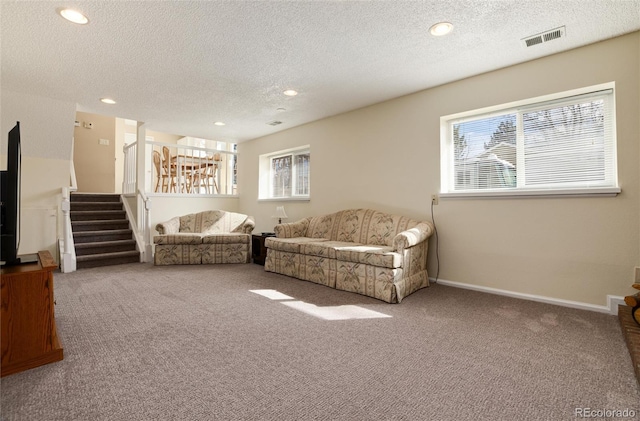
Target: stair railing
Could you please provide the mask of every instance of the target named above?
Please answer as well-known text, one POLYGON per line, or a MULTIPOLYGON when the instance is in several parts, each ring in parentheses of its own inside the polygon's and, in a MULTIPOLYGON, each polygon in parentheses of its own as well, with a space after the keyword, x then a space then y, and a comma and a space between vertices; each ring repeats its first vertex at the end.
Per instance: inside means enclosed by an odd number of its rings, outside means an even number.
POLYGON ((128 144, 123 147, 124 159, 124 173, 122 190, 123 194, 131 194, 135 193, 136 189, 136 178, 137 176, 136 171, 137 159, 136 155, 137 149, 137 141, 132 143, 128 144))
POLYGON ((152 245, 150 235, 149 221, 150 219, 149 215, 151 206, 151 201, 141 189, 138 189, 136 196, 136 208, 135 215, 127 200, 123 200, 124 208, 130 222, 135 239, 138 251, 140 251, 140 262, 149 262, 152 258, 152 245))
POLYGON ((62 273, 74 272, 76 269, 76 256, 71 223, 70 208, 70 193, 77 190, 77 184, 73 159, 70 160, 70 186, 66 186, 62 188, 62 195, 61 208, 63 216, 63 238, 59 240, 60 254, 61 256, 60 263, 62 273))
POLYGON ((141 224, 143 228, 142 233, 144 240, 145 247, 144 252, 144 262, 150 262, 152 258, 153 254, 153 248, 151 240, 150 219, 151 200, 149 199, 141 189, 138 189, 138 207, 140 216, 141 224))

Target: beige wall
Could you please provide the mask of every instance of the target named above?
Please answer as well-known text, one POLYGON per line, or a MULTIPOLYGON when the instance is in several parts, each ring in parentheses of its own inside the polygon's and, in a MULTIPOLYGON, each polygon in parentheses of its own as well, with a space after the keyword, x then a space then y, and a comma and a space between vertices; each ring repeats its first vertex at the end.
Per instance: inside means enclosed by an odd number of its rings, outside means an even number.
POLYGON ((57 257, 56 240, 62 229, 62 220, 59 210, 63 187, 70 186, 70 162, 75 110, 75 104, 8 91, 3 85, 1 92, 1 116, 2 152, 0 156, 1 168, 6 169, 7 132, 14 126, 16 121, 20 121, 22 161, 21 180, 21 237, 18 254, 28 254, 47 249, 57 257))
POLYGON ((81 124, 74 129, 74 163, 78 187, 78 192, 109 193, 115 193, 115 177, 116 131, 115 118, 82 112, 77 112, 76 119, 81 124), (83 126, 92 122, 92 130, 83 126), (101 139, 107 141, 107 145, 100 144, 101 139))
MULTIPOLYGON (((623 296, 633 291, 630 287, 634 267, 640 261, 639 176, 638 167, 640 128, 639 124, 640 32, 626 36, 474 77, 305 125, 239 145, 240 211, 256 216, 256 232, 273 230, 275 205, 284 205, 291 220, 352 207, 369 207, 422 219, 430 219, 430 195, 438 192, 440 184, 440 155, 439 120, 441 116, 464 111, 612 81, 616 81, 617 130, 619 175, 622 194, 612 198, 496 199, 441 199, 434 212, 439 235, 440 279, 557 299, 605 306, 607 294, 623 296), (258 155, 306 144, 311 145, 311 202, 258 202, 258 155)), ((435 249, 431 247, 429 264, 430 276, 436 276, 435 249)))
MULTIPOLYGON (((74 130, 74 162, 79 192, 122 193, 122 188, 124 169, 124 157, 123 152, 125 133, 137 134, 137 126, 126 125, 124 119, 81 112, 77 112, 76 119, 81 125, 74 130), (84 128, 84 123, 93 122, 93 129, 84 128), (109 139, 109 145, 100 145, 100 139, 109 139)), ((146 130, 146 136, 152 136, 155 142, 176 143, 182 136, 146 130)), ((149 179, 146 190, 150 191, 153 185, 151 181, 155 181, 155 171, 150 163, 146 171, 146 175, 149 179)), ((148 153, 152 153, 149 148, 148 153)))
POLYGON ((145 135, 153 137, 155 142, 166 143, 171 143, 175 144, 178 140, 185 136, 163 133, 151 130, 147 130, 145 135))

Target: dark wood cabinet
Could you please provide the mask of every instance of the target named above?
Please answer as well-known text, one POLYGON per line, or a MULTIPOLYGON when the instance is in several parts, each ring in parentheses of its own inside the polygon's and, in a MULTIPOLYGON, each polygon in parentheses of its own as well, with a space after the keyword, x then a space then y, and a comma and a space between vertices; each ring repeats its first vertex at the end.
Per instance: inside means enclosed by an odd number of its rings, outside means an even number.
POLYGON ((3 267, 1 271, 1 355, 0 368, 1 376, 5 376, 63 359, 63 351, 58 338, 54 313, 54 295, 53 270, 58 266, 48 251, 40 251, 37 256, 37 262, 3 267))

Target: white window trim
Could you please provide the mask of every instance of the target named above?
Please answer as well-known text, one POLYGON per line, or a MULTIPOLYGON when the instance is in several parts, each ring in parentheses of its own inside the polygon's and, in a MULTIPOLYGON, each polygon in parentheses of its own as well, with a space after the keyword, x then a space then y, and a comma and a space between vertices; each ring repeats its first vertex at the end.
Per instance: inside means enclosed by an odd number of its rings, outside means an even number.
MULTIPOLYGON (((500 113, 507 109, 521 108, 543 102, 550 102, 556 100, 562 101, 570 97, 592 93, 598 91, 613 90, 613 97, 611 102, 612 112, 612 119, 611 123, 614 127, 612 139, 613 145, 609 150, 613 155, 613 161, 617 168, 617 144, 616 117, 615 82, 606 83, 517 101, 449 115, 440 118, 441 159, 441 189, 439 196, 445 199, 483 198, 490 199, 520 198, 589 197, 612 197, 621 193, 617 177, 617 170, 614 175, 616 187, 597 187, 544 189, 524 188, 481 191, 449 191, 449 180, 453 179, 454 173, 453 157, 451 155, 453 148, 448 145, 449 125, 452 120, 463 119, 472 116, 489 116, 500 113)), ((516 125, 520 131, 521 124, 516 125)), ((523 157, 518 156, 519 163, 523 157)))
POLYGON ((307 152, 311 155, 311 150, 310 145, 305 145, 299 147, 291 148, 265 154, 259 156, 259 177, 258 202, 283 202, 292 201, 290 202, 310 201, 311 197, 311 183, 309 180, 309 195, 294 195, 282 197, 270 197, 271 179, 271 160, 277 157, 287 155, 294 155, 307 152))
POLYGON ((621 188, 595 187, 580 189, 554 189, 526 190, 522 189, 516 190, 509 190, 485 192, 454 192, 440 193, 439 196, 444 199, 481 198, 486 199, 525 198, 543 198, 566 197, 611 197, 615 196, 621 192, 621 188))

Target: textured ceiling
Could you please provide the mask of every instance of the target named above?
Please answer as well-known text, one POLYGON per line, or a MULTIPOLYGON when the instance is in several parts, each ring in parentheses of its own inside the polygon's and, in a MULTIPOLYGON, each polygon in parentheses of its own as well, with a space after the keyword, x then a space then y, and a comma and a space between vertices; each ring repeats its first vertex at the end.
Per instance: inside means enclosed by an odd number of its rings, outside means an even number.
POLYGON ((79 104, 78 110, 145 121, 149 129, 176 134, 239 142, 452 81, 596 42, 640 29, 640 0, 466 1, 166 1, 1 1, 1 88, 79 104), (565 25, 566 37, 529 48, 523 46, 522 38, 565 25), (57 7, 72 6, 86 14, 91 22, 84 26, 69 23, 56 14, 57 7), (454 23, 452 34, 440 38, 429 35, 429 27, 440 20, 454 23), (98 102, 101 97, 113 97, 118 104, 110 106, 98 102), (281 91, 290 88, 300 91, 297 97, 285 97, 281 91), (265 124, 275 119, 284 122, 276 127, 265 124), (213 126, 215 120, 227 123, 224 127, 213 126))

